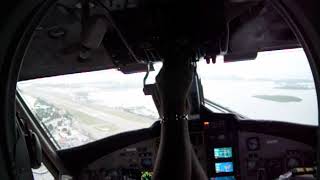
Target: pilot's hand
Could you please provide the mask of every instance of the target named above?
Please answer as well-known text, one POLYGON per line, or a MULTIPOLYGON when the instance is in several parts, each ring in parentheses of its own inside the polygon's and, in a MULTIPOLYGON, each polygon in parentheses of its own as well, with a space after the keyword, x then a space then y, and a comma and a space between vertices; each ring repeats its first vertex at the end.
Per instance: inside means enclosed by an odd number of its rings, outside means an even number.
POLYGON ((163 116, 165 117, 169 115, 168 112, 172 115, 176 114, 178 115, 182 115, 187 113, 187 98, 191 85, 193 73, 193 68, 190 61, 186 61, 178 65, 173 64, 169 64, 172 66, 168 66, 168 64, 164 64, 161 70, 156 78, 157 86, 160 93, 161 98, 161 102, 163 110, 163 116))

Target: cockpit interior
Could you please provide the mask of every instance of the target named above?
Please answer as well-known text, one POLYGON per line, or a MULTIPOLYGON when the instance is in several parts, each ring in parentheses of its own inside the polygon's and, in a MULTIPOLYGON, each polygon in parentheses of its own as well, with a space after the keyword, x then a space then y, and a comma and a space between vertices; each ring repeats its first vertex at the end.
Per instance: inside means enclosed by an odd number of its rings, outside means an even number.
MULTIPOLYGON (((30 14, 22 26, 21 37, 17 42, 17 52, 14 58, 21 59, 21 66, 17 65, 16 80, 13 103, 18 137, 23 133, 28 154, 32 171, 24 171, 25 160, 21 159, 18 169, 13 176, 26 180, 109 180, 158 180, 153 177, 156 164, 161 160, 162 128, 166 122, 164 115, 168 110, 163 107, 164 92, 175 91, 178 87, 168 85, 164 91, 159 91, 158 75, 166 68, 171 68, 169 79, 176 79, 178 69, 187 63, 192 72, 190 90, 186 96, 188 137, 191 144, 191 150, 208 180, 309 180, 317 179, 319 132, 318 104, 317 95, 319 88, 316 66, 311 60, 310 50, 299 34, 298 22, 308 22, 302 19, 294 21, 288 17, 300 9, 311 10, 314 3, 295 0, 192 0, 186 1, 174 0, 40 0, 31 5, 20 4, 26 8, 20 14, 30 14)), ((20 154, 23 145, 17 143, 11 147, 19 147, 15 154, 20 154)), ((12 21, 20 22, 18 15, 13 17, 12 21)), ((180 162, 170 161, 172 167, 180 162)))

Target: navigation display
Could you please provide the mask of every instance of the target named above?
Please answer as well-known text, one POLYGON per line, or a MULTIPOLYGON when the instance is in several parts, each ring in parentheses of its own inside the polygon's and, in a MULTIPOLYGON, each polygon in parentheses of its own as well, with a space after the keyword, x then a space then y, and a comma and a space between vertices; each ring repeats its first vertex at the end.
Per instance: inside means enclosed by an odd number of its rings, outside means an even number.
POLYGON ((208 180, 235 180, 235 177, 233 176, 224 176, 222 177, 213 177, 208 180))
POLYGON ((215 163, 215 169, 216 173, 225 173, 232 172, 234 171, 233 167, 233 163, 231 162, 218 162, 220 163, 215 163))
POLYGON ((226 147, 222 148, 214 148, 214 155, 215 159, 226 158, 232 158, 232 148, 230 147, 226 147))

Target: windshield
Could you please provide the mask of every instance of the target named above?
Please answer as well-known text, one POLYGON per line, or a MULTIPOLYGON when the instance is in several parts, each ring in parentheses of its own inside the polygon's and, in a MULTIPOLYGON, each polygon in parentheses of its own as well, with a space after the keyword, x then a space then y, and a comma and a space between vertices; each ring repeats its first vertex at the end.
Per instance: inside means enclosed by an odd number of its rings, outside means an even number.
MULTIPOLYGON (((143 92, 143 78, 146 73, 125 74, 114 69, 108 70, 67 75, 18 82, 18 91, 27 105, 33 113, 36 119, 47 133, 58 149, 63 149, 81 145, 122 132, 149 127, 157 120, 159 116, 151 96, 145 96, 143 92)), ((215 112, 226 112, 237 113, 251 119, 262 120, 270 120, 312 125, 318 125, 317 100, 313 77, 307 59, 302 49, 285 50, 258 53, 257 60, 229 63, 221 63, 223 58, 219 57, 216 64, 208 64, 203 60, 198 63, 198 73, 201 78, 206 105, 215 112)), ((161 62, 154 65, 155 71, 150 73, 148 80, 153 80, 161 67, 161 62)))
MULTIPOLYGON (((18 82, 18 91, 38 121, 47 133, 58 149, 63 149, 81 145, 122 132, 149 127, 157 120, 159 116, 151 96, 145 96, 143 92, 143 79, 146 73, 125 74, 114 69, 92 72, 67 75, 18 82)), ((160 69, 162 64, 154 64, 155 71, 150 73, 149 79, 153 79, 160 69)))
POLYGON ((260 120, 271 120, 295 123, 311 125, 318 125, 318 119, 317 100, 314 82, 311 70, 306 56, 302 49, 292 49, 288 50, 272 51, 258 53, 257 60, 228 63, 221 63, 224 57, 219 57, 216 64, 208 64, 203 60, 198 63, 198 73, 201 78, 205 99, 207 99, 207 106, 210 107, 210 101, 242 115, 248 118, 260 120))

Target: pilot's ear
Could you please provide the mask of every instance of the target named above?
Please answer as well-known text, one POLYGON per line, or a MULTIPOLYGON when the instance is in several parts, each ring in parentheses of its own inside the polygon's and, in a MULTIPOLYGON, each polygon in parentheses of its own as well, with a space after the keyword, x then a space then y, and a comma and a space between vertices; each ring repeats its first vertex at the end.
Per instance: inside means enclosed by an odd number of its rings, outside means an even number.
POLYGON ((154 95, 153 99, 158 110, 159 115, 160 117, 164 117, 163 103, 162 100, 159 89, 157 84, 156 82, 154 91, 154 95))
POLYGON ((188 96, 186 102, 187 100, 185 107, 186 105, 185 110, 186 114, 190 115, 191 110, 192 108, 192 104, 190 98, 190 96, 188 96))
POLYGON ((161 78, 161 74, 163 70, 163 68, 161 68, 155 79, 155 86, 153 94, 154 101, 156 104, 160 117, 163 117, 164 116, 163 107, 163 96, 162 98, 161 93, 162 93, 160 87, 161 78))

